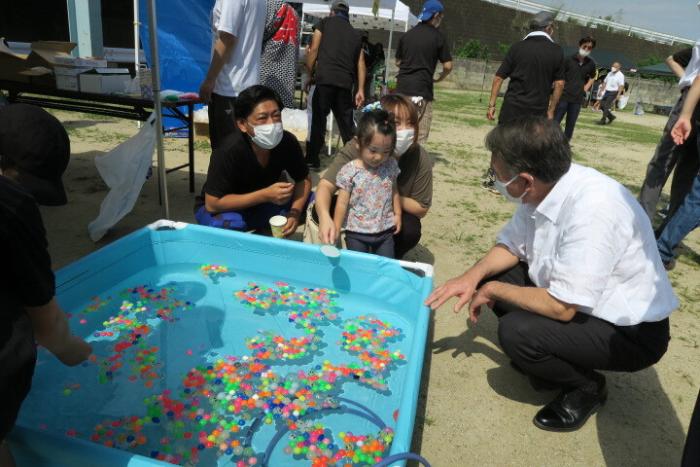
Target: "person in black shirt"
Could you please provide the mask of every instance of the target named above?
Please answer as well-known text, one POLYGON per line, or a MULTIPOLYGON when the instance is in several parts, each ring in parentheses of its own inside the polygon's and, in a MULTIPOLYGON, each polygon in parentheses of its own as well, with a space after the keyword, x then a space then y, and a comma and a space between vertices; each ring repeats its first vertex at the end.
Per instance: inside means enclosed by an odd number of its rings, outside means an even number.
POLYGON ((443 35, 438 29, 444 16, 444 8, 439 0, 427 0, 424 5, 419 18, 421 22, 401 37, 396 52, 398 71, 396 92, 409 97, 417 104, 419 112, 419 128, 418 143, 425 144, 428 138, 432 119, 433 91, 434 83, 443 80, 452 71, 452 59, 449 48, 443 35), (438 61, 442 64, 442 71, 438 78, 433 78, 438 61))
MULTIPOLYGON (((698 156, 698 149, 694 142, 676 146, 671 135, 671 130, 677 121, 686 99, 690 85, 693 81, 683 79, 693 54, 693 48, 686 48, 670 56, 666 60, 667 65, 680 80, 681 93, 676 103, 672 109, 654 154, 648 164, 645 178, 642 184, 639 196, 639 201, 649 217, 653 222, 656 212, 656 208, 663 188, 671 172, 674 172, 671 188, 669 209, 665 220, 670 219, 680 206, 692 186, 693 181, 700 168, 700 162, 698 156)), ((663 229, 665 222, 656 230, 660 233, 663 229)))
POLYGON ((565 84, 562 96, 555 112, 555 120, 560 124, 565 114, 566 116, 565 133, 566 139, 570 141, 573 135, 575 125, 580 112, 581 106, 586 94, 592 88, 597 71, 595 62, 588 56, 596 45, 596 41, 591 37, 584 37, 579 42, 579 51, 565 60, 564 72, 565 76, 565 84))
POLYGON ((66 316, 55 299, 55 282, 47 247, 46 233, 36 201, 49 205, 66 204, 66 197, 61 178, 70 158, 70 144, 66 131, 56 119, 41 108, 25 104, 13 104, 0 109, 0 247, 2 251, 2 266, 0 270, 0 401, 0 466, 14 465, 9 449, 3 441, 13 427, 22 402, 30 390, 36 358, 36 342, 50 351, 64 364, 74 366, 87 359, 93 349, 84 340, 70 333, 66 316))
POLYGON ((554 16, 547 12, 540 12, 534 16, 530 23, 530 33, 521 41, 510 47, 493 80, 487 115, 488 120, 494 120, 496 115, 496 101, 504 79, 511 78, 498 119, 499 125, 527 115, 547 116, 550 120, 554 118, 554 114, 564 87, 564 58, 562 48, 553 42, 551 37, 554 31, 554 16))
POLYGON ((270 217, 283 214, 288 220, 282 234, 289 236, 296 231, 310 194, 311 182, 300 145, 294 135, 283 130, 281 119, 282 104, 277 94, 266 86, 254 85, 239 93, 235 106, 236 123, 240 131, 227 136, 212 154, 205 184, 195 206, 195 217, 199 224, 234 230, 268 232, 270 217), (283 179, 283 170, 294 182, 283 179))
POLYGON ((323 19, 315 29, 310 47, 306 57, 306 64, 309 74, 313 76, 316 86, 312 103, 312 120, 310 136, 306 156, 308 165, 315 169, 320 168, 319 154, 325 137, 326 119, 331 109, 336 120, 342 140, 346 144, 353 136, 354 128, 353 115, 353 100, 352 91, 355 84, 356 91, 354 105, 358 108, 363 105, 366 70, 364 55, 361 51, 361 36, 349 23, 349 7, 346 0, 336 0, 332 3, 330 16, 323 19))

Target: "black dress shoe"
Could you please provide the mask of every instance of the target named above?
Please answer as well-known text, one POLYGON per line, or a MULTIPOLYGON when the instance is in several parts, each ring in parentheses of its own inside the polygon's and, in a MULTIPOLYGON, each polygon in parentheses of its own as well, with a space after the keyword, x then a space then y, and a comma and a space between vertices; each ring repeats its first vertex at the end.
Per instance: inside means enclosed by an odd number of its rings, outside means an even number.
POLYGON ((609 122, 607 123, 611 123, 617 118, 613 115, 612 114, 609 118, 609 122))
POLYGON ((577 430, 583 426, 589 417, 601 407, 607 398, 607 391, 604 378, 600 383, 592 383, 588 386, 562 392, 559 396, 540 410, 534 417, 533 422, 540 429, 557 432, 567 432, 577 430))

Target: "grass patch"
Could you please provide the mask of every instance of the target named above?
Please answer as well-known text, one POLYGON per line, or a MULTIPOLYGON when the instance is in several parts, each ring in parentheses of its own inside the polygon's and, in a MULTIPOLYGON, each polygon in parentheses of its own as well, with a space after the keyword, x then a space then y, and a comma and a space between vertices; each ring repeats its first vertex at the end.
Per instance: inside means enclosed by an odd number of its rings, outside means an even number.
POLYGON ((657 144, 662 134, 662 129, 656 130, 643 125, 632 123, 616 121, 612 124, 603 126, 596 123, 599 119, 597 115, 592 119, 587 117, 579 118, 576 125, 576 129, 586 129, 594 131, 596 134, 614 142, 618 142, 655 145, 657 144))

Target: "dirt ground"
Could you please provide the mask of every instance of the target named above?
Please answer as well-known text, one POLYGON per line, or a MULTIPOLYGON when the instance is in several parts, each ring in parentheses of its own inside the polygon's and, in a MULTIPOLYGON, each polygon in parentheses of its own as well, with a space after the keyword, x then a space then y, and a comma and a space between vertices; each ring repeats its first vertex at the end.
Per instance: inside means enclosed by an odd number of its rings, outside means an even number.
MULTIPOLYGON (((685 435, 700 381, 699 325, 700 311, 700 230, 686 238, 676 269, 669 275, 683 306, 672 315, 672 339, 668 353, 657 366, 634 374, 607 374, 610 393, 607 405, 578 432, 566 434, 548 433, 535 428, 531 420, 538 408, 555 396, 555 392, 535 393, 525 378, 510 368, 507 358, 497 346, 496 319, 487 312, 476 326, 468 325, 466 313, 452 314, 450 302, 434 314, 428 344, 413 448, 436 466, 573 466, 584 465, 637 466, 679 466, 685 435)), ((437 93, 435 115, 427 148, 435 160, 435 182, 434 205, 424 221, 423 240, 407 259, 434 263, 438 284, 462 272, 492 245, 497 232, 513 212, 513 207, 500 197, 480 188, 480 177, 488 165, 488 155, 482 143, 491 126, 483 117, 486 107, 485 95, 444 89, 437 93)), ((90 242, 86 225, 95 218, 107 190, 94 167, 94 156, 110 149, 137 131, 134 122, 74 113, 56 112, 70 133, 73 159, 64 178, 69 198, 68 206, 42 209, 55 268, 59 268, 117 238, 162 217, 155 177, 147 182, 135 209, 98 244, 90 242)), ((601 115, 585 109, 581 114, 573 142, 576 161, 603 171, 637 192, 666 118, 654 115, 635 116, 622 111, 614 125, 599 127, 593 124, 601 115)), ((168 175, 171 218, 194 223, 192 208, 194 194, 188 193, 186 169, 168 175)), ((174 166, 186 161, 186 139, 167 139, 166 146, 167 166, 174 166)), ((208 142, 198 140, 196 159, 196 191, 202 188, 208 163, 208 142)))

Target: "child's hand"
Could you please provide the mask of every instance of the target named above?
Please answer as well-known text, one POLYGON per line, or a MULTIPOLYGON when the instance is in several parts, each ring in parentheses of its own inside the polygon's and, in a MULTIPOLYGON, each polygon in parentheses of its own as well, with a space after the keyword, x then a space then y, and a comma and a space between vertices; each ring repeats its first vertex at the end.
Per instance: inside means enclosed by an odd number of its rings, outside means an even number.
POLYGON ((401 218, 402 218, 401 214, 394 214, 394 225, 395 223, 394 229, 395 227, 394 235, 396 235, 400 233, 402 225, 401 222, 401 218))
POLYGON ((55 352, 55 356, 64 364, 68 366, 75 366, 86 360, 92 352, 92 347, 81 338, 74 335, 70 335, 65 345, 60 350, 55 352))

